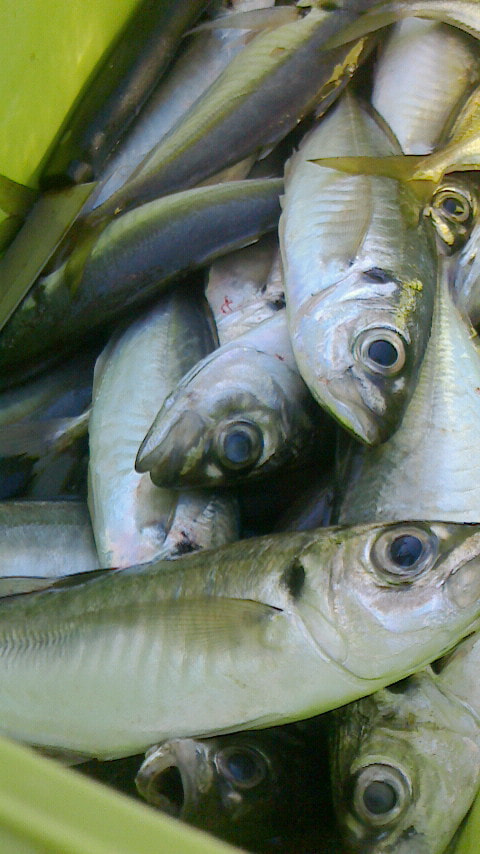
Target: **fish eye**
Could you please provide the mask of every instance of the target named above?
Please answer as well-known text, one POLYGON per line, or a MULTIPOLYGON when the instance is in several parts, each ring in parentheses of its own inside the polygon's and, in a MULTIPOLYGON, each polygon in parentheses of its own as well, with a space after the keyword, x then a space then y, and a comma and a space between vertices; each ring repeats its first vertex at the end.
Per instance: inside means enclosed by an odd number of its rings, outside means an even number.
POLYGON ((475 197, 466 186, 452 186, 445 184, 436 190, 432 197, 430 204, 425 207, 424 215, 430 217, 445 250, 449 253, 456 251, 463 246, 468 238, 477 214, 477 205, 475 197))
POLYGON ((235 421, 227 424, 223 424, 216 438, 216 449, 219 462, 225 468, 232 470, 242 470, 254 466, 261 455, 263 448, 263 436, 258 426, 250 422, 244 421, 235 421))
POLYGON ((258 785, 267 776, 267 764, 265 758, 257 751, 251 748, 245 747, 231 747, 218 752, 215 761, 218 769, 228 781, 240 788, 249 789, 258 785))
POLYGON ((473 197, 467 191, 463 192, 457 189, 449 188, 443 188, 433 195, 432 203, 443 215, 449 222, 456 223, 465 223, 475 214, 475 205, 473 197))
POLYGON ((399 334, 392 329, 379 327, 366 330, 357 337, 354 346, 354 356, 359 361, 371 372, 387 376, 393 376, 399 373, 404 366, 406 357, 406 349, 404 341, 399 334))
POLYGON ((372 555, 375 566, 397 583, 407 583, 432 567, 438 554, 438 540, 431 532, 412 526, 396 526, 380 534, 373 546, 372 555))
POLYGON ((355 776, 353 788, 353 807, 357 815, 363 823, 379 827, 393 822, 405 810, 411 799, 411 786, 405 774, 397 768, 388 764, 374 763, 360 769, 355 776))

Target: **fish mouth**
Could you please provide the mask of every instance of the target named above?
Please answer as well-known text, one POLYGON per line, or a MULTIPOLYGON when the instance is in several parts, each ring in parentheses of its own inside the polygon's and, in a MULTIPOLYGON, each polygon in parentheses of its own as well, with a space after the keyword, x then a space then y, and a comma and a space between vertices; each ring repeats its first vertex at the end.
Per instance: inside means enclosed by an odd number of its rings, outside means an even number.
POLYGON ((138 791, 147 802, 157 807, 166 813, 174 817, 180 817, 184 808, 186 796, 184 782, 179 765, 172 753, 167 752, 161 755, 161 749, 146 758, 138 772, 135 781, 138 791))
POLYGON ((171 487, 177 486, 181 483, 183 471, 186 465, 186 458, 193 452, 197 462, 207 426, 205 420, 195 412, 186 411, 175 420, 165 425, 163 430, 159 431, 154 422, 142 443, 138 452, 135 465, 136 471, 142 473, 150 471, 152 480, 156 485, 171 487))

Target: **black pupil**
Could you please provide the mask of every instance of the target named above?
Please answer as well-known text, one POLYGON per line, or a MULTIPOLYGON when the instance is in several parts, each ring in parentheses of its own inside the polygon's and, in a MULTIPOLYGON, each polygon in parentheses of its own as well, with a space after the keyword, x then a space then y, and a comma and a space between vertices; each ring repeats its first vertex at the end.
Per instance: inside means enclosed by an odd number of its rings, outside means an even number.
POLYGON ((448 197, 443 200, 442 205, 443 208, 446 213, 452 215, 458 215, 462 213, 463 209, 461 205, 458 200, 453 197, 448 197))
POLYGON ((421 555, 423 548, 421 540, 413 535, 406 535, 395 538, 390 547, 390 554, 392 561, 402 568, 408 568, 415 564, 421 555))
POLYGON ((232 778, 239 783, 247 783, 255 776, 257 769, 256 763, 253 757, 248 754, 239 751, 231 754, 228 758, 226 764, 232 778))
POLYGON ((246 431, 235 429, 226 436, 224 442, 224 452, 226 457, 231 463, 240 464, 249 462, 252 454, 252 440, 250 436, 246 431))
POLYGON ((366 808, 369 812, 375 815, 382 815, 388 813, 395 807, 397 800, 397 795, 395 789, 388 783, 380 781, 372 781, 365 789, 363 796, 363 801, 366 808))
POLYGON ((368 356, 375 363, 384 367, 390 367, 395 364, 398 358, 398 352, 392 343, 386 340, 380 339, 371 343, 368 348, 368 356))

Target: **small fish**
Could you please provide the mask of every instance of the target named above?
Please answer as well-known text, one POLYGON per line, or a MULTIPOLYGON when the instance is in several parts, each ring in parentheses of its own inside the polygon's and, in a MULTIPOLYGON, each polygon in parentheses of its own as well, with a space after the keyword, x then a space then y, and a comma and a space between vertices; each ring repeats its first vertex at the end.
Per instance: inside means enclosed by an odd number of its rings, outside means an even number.
POLYGON ((464 523, 477 522, 480 517, 480 474, 476 474, 480 445, 480 351, 475 334, 452 300, 452 288, 456 268, 455 259, 439 256, 437 293, 430 337, 415 389, 399 428, 386 443, 358 454, 352 466, 353 474, 344 480, 345 487, 339 517, 342 523, 356 523, 377 520, 401 520, 419 515, 424 519, 440 519, 464 523))
POLYGON ((284 183, 279 179, 260 179, 248 181, 238 181, 195 189, 154 201, 84 234, 75 245, 72 253, 49 273, 39 279, 0 334, 0 387, 19 381, 26 369, 32 371, 42 359, 78 348, 84 338, 96 328, 164 290, 166 285, 190 270, 212 262, 215 257, 255 241, 262 234, 276 227, 280 211, 278 198, 284 183))
POLYGON ((480 782, 480 696, 478 688, 478 671, 480 647, 478 634, 463 642, 433 670, 429 668, 338 711, 334 716, 337 720, 332 752, 333 785, 338 817, 349 851, 401 854, 442 854, 472 803, 480 782))
POLYGON ((144 0, 138 3, 123 29, 99 64, 92 78, 88 78, 86 90, 81 96, 42 172, 41 183, 45 186, 67 181, 78 183, 89 181, 97 177, 109 155, 152 91, 157 81, 166 69, 185 31, 194 24, 207 4, 206 0, 144 0))
POLYGON ((149 749, 136 777, 138 792, 153 806, 236 844, 262 850, 269 839, 295 835, 304 831, 308 824, 317 823, 321 814, 326 770, 326 740, 317 719, 301 724, 219 736, 207 739, 174 739, 149 749))
POLYGON ((268 320, 216 350, 192 368, 165 401, 144 439, 137 454, 136 467, 139 472, 149 471, 154 484, 166 486, 202 486, 238 483, 245 479, 262 476, 283 465, 293 464, 305 457, 316 440, 320 456, 328 442, 331 428, 328 419, 318 419, 318 412, 296 367, 289 341, 284 310, 279 310, 268 320))
MULTIPOLYGON (((81 216, 99 205, 126 183, 131 174, 152 149, 221 73, 235 55, 242 50, 245 44, 251 37, 249 30, 231 29, 230 15, 224 15, 227 2, 222 2, 212 22, 218 25, 215 29, 195 33, 173 64, 166 76, 162 78, 152 94, 107 162, 98 179, 98 186, 82 212, 81 216), (226 18, 224 28, 222 28, 222 18, 226 18)), ((235 0, 235 10, 253 9, 257 6, 273 6, 274 0, 235 0)))
POLYGON ((372 0, 347 0, 330 12, 315 7, 297 20, 258 34, 231 62, 224 71, 141 163, 131 176, 128 183, 91 214, 92 221, 135 207, 153 198, 194 186, 206 178, 252 154, 260 154, 278 143, 304 117, 320 106, 323 112, 336 99, 361 62, 368 56, 374 42, 368 39, 344 46, 330 53, 322 52, 323 41, 357 17, 359 10, 372 5, 372 0))
POLYGON ((383 45, 375 67, 371 103, 388 124, 396 136, 404 153, 424 155, 431 153, 441 139, 445 126, 467 91, 478 79, 480 71, 478 44, 459 30, 435 21, 408 18, 395 25, 383 45))
POLYGON ((298 368, 315 399, 358 439, 369 445, 384 441, 396 429, 412 392, 428 338, 435 285, 436 251, 430 230, 420 216, 421 209, 414 196, 395 181, 376 177, 344 175, 331 169, 318 169, 311 161, 319 152, 387 153, 394 144, 366 109, 349 94, 345 95, 333 111, 308 135, 287 166, 279 232, 283 264, 288 325, 298 368))
POLYGON ((166 739, 262 728, 309 717, 351 701, 398 680, 439 658, 480 625, 480 526, 411 522, 279 534, 236 542, 210 551, 201 551, 173 561, 159 561, 126 569, 98 571, 53 582, 47 590, 2 599, 0 606, 0 673, 3 689, 0 695, 0 728, 3 735, 41 747, 106 759, 136 754, 166 739))
POLYGON ((89 425, 90 451, 88 501, 101 566, 125 567, 162 557, 174 557, 200 548, 213 547, 234 539, 238 532, 234 498, 198 491, 176 492, 154 486, 148 474, 138 474, 134 467, 137 450, 160 405, 186 371, 214 346, 211 323, 205 301, 189 288, 183 288, 164 296, 156 305, 116 331, 98 359, 95 370, 92 412, 89 425))

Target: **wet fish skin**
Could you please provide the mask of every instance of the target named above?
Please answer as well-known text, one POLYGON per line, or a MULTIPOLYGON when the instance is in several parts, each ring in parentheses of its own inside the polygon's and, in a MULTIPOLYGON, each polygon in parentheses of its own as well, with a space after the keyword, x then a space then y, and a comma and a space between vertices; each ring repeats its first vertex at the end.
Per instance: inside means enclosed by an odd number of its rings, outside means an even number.
POLYGON ((213 551, 199 552, 172 562, 164 561, 55 582, 49 590, 3 600, 0 607, 1 677, 4 688, 0 700, 1 731, 16 740, 104 759, 130 755, 169 738, 261 728, 312 716, 372 692, 419 669, 443 654, 480 625, 480 526, 410 523, 395 525, 372 525, 276 535, 232 543, 213 551), (416 552, 416 560, 407 569, 397 555, 404 548, 416 552))
MULTIPOLYGON (((172 65, 167 76, 162 78, 132 125, 108 160, 98 179, 98 185, 82 212, 82 216, 102 203, 128 180, 131 174, 149 152, 176 123, 186 111, 222 71, 231 60, 243 47, 250 34, 246 31, 219 28, 206 32, 196 33, 172 65)), ((235 9, 254 8, 261 4, 263 8, 268 5, 273 6, 274 0, 235 0, 235 9)), ((222 3, 214 19, 220 25, 226 3, 222 3)))
POLYGON ((56 577, 93 570, 100 566, 96 550, 88 511, 85 503, 78 501, 38 501, 19 500, 15 501, 0 502, 0 553, 1 557, 0 576, 33 576, 56 577))
POLYGON ((259 731, 243 732, 206 739, 173 739, 149 750, 136 776, 138 792, 152 805, 189 823, 239 845, 261 850, 271 837, 292 838, 318 820, 322 804, 322 769, 325 774, 322 746, 323 732, 312 720, 304 724, 270 728, 259 731))
POLYGON ((353 852, 388 852, 392 854, 442 854, 476 795, 480 778, 480 730, 477 680, 479 647, 478 636, 462 642, 446 660, 439 673, 429 668, 336 712, 337 723, 332 748, 334 794, 339 822, 349 849, 353 852))
POLYGON ((136 467, 139 472, 149 471, 153 482, 160 486, 205 486, 237 484, 246 479, 263 476, 283 465, 291 465, 302 461, 317 440, 319 455, 332 430, 328 419, 318 418, 318 412, 296 368, 288 338, 284 310, 280 310, 268 320, 213 352, 187 373, 160 409, 137 453, 136 467))
POLYGON ((32 371, 41 359, 73 349, 94 329, 110 320, 120 318, 126 310, 145 301, 191 269, 210 263, 214 257, 254 241, 263 233, 276 227, 280 211, 278 197, 283 185, 280 178, 232 182, 198 189, 150 203, 85 236, 72 255, 49 274, 40 278, 0 334, 1 387, 20 381, 23 371, 32 371))
POLYGON ((414 386, 427 341, 433 305, 436 248, 429 229, 421 218, 421 207, 412 194, 390 179, 363 176, 347 177, 333 170, 319 170, 311 161, 318 152, 387 152, 393 143, 366 110, 350 95, 344 96, 334 110, 306 138, 287 166, 279 230, 284 273, 287 319, 298 368, 315 399, 358 439, 370 446, 384 441, 397 427, 414 386))
POLYGON ((338 519, 344 524, 364 522, 375 519, 402 520, 421 511, 422 519, 433 518, 465 523, 476 522, 479 517, 480 492, 477 485, 475 449, 480 441, 480 400, 477 390, 480 386, 480 351, 475 334, 453 301, 453 284, 457 270, 456 256, 447 257, 439 255, 437 291, 431 333, 416 386, 398 430, 388 441, 378 447, 359 452, 345 480, 338 519))
POLYGON ((99 67, 80 100, 58 143, 55 147, 42 172, 41 181, 45 187, 63 180, 81 183, 97 177, 108 157, 167 67, 183 34, 197 19, 207 4, 205 0, 152 0, 146 0, 135 10, 99 67))
POLYGON ((478 45, 469 37, 452 27, 435 21, 408 18, 395 25, 385 42, 375 68, 371 103, 389 125, 396 136, 404 153, 424 155, 431 152, 439 141, 452 112, 457 108, 466 91, 478 80, 479 70, 478 45))
POLYGON ((108 199, 91 217, 109 216, 117 210, 127 210, 153 198, 196 185, 210 175, 250 155, 269 148, 277 143, 306 115, 321 103, 323 111, 332 103, 374 45, 372 41, 356 43, 324 55, 322 45, 326 38, 357 16, 359 10, 371 5, 371 0, 348 0, 328 16, 322 11, 314 8, 304 18, 259 35, 232 61, 224 72, 194 105, 184 117, 137 168, 126 185, 108 199))
POLYGON ((210 318, 204 298, 190 288, 184 287, 163 296, 157 303, 117 330, 98 359, 95 370, 92 412, 89 425, 90 448, 88 501, 101 566, 125 567, 163 557, 174 557, 202 547, 213 547, 239 536, 234 497, 190 490, 180 493, 155 487, 148 476, 139 474, 134 469, 136 451, 159 406, 188 368, 212 348, 215 342, 210 318))

